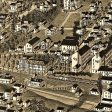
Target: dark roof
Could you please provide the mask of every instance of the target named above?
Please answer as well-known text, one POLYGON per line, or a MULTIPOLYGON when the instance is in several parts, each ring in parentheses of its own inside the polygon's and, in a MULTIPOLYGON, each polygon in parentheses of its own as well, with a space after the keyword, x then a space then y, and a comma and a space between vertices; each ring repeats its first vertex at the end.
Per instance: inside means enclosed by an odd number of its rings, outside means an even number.
POLYGON ((74 84, 73 86, 74 88, 78 87, 78 84, 74 84))
POLYGON ((4 94, 5 93, 0 93, 0 96, 3 96, 4 94))
POLYGON ((98 26, 96 26, 92 29, 100 29, 102 27, 98 26))
POLYGON ((111 108, 112 106, 112 104, 108 104, 102 103, 100 104, 104 107, 108 107, 111 108))
POLYGON ((84 43, 89 43, 89 42, 88 38, 87 40, 83 40, 84 43))
POLYGON ((112 77, 110 77, 102 76, 101 80, 107 80, 112 81, 112 77))
POLYGON ((12 3, 9 5, 16 5, 16 3, 12 3))
POLYGON ((92 88, 91 91, 95 92, 99 92, 98 91, 96 88, 92 88))
POLYGON ((21 3, 22 5, 23 1, 19 0, 15 3, 21 3))
POLYGON ((102 57, 106 55, 111 49, 112 51, 112 46, 111 46, 106 49, 101 51, 100 53, 100 57, 102 57))
POLYGON ((28 43, 32 45, 33 45, 38 41, 41 39, 39 37, 35 37, 28 42, 28 43))
POLYGON ((9 109, 8 108, 7 112, 15 112, 15 110, 9 109))
POLYGON ((82 66, 79 64, 78 63, 75 67, 78 69, 78 68, 82 66))
POLYGON ((80 49, 79 50, 79 54, 81 55, 85 54, 89 49, 90 51, 90 47, 86 45, 84 46, 80 49))
POLYGON ((55 112, 55 110, 53 109, 48 112, 55 112))
POLYGON ((103 109, 103 105, 102 105, 99 103, 95 108, 99 109, 103 109))
POLYGON ((108 91, 112 93, 112 88, 109 88, 108 91))
POLYGON ((0 110, 6 110, 6 107, 0 106, 0 110))
POLYGON ((70 56, 70 54, 68 53, 62 53, 62 56, 70 56))
POLYGON ((43 79, 31 78, 31 81, 38 82, 43 82, 43 79))
POLYGON ((87 39, 89 42, 94 40, 95 37, 90 37, 87 39))
POLYGON ((110 68, 107 66, 101 66, 98 71, 112 71, 112 68, 110 68))
POLYGON ((19 93, 15 93, 16 96, 21 96, 23 94, 19 93))
POLYGON ((48 28, 49 30, 54 27, 54 25, 50 25, 48 28))
POLYGON ((57 107, 57 110, 64 110, 64 107, 57 107))
POLYGON ((111 101, 112 103, 112 99, 108 99, 104 98, 101 100, 106 101, 111 101))
POLYGON ((14 86, 16 86, 20 87, 22 85, 20 84, 16 83, 18 84, 14 84, 14 86))
POLYGON ((76 38, 72 37, 67 37, 64 39, 63 40, 61 44, 63 45, 67 45, 74 46, 78 45, 78 40, 76 38))
POLYGON ((30 103, 32 101, 28 100, 27 99, 26 103, 30 103))
POLYGON ((9 89, 5 89, 5 92, 11 92, 16 90, 13 88, 9 89))

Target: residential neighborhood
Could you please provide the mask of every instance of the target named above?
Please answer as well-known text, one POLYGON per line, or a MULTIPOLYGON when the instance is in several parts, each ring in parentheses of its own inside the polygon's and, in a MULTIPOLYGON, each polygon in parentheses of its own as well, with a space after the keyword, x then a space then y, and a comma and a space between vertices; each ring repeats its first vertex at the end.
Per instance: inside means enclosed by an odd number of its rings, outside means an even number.
POLYGON ((0 0, 0 112, 112 112, 112 0, 0 0))

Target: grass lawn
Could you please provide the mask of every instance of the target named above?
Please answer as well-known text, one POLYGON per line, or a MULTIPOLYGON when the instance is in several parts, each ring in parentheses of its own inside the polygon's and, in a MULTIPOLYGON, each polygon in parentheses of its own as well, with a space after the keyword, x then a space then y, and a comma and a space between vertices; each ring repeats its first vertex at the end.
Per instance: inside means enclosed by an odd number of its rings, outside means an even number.
POLYGON ((75 99, 75 94, 65 90, 54 90, 47 88, 42 88, 39 90, 43 90, 47 92, 50 92, 63 95, 71 97, 74 97, 75 99))
POLYGON ((82 75, 77 76, 73 76, 73 78, 78 78, 85 79, 94 80, 98 80, 99 76, 98 74, 96 75, 97 74, 92 74, 91 77, 87 76, 82 76, 84 75, 80 76, 82 75))
POLYGON ((27 98, 31 99, 35 98, 40 101, 40 100, 44 100, 45 102, 46 107, 48 107, 50 109, 55 109, 59 106, 65 107, 65 109, 69 108, 69 106, 64 104, 57 101, 51 100, 44 97, 40 96, 35 93, 30 91, 26 91, 23 95, 23 99, 27 99, 27 98))
POLYGON ((27 78, 27 79, 31 77, 29 74, 23 73, 12 73, 12 74, 14 77, 16 81, 16 82, 20 83, 24 83, 25 79, 27 78))
POLYGON ((73 31, 71 30, 65 30, 63 35, 61 35, 59 31, 55 34, 54 33, 53 37, 50 38, 55 42, 63 40, 66 36, 73 36, 73 31))
POLYGON ((100 101, 100 96, 88 95, 87 97, 87 101, 89 101, 97 103, 100 101))
POLYGON ((69 112, 87 112, 88 110, 81 108, 75 107, 77 108, 75 108, 71 111, 69 112))
POLYGON ((80 19, 80 14, 78 13, 73 13, 75 14, 71 14, 71 15, 67 21, 64 26, 66 28, 73 28, 74 24, 75 21, 79 21, 80 19))
POLYGON ((52 22, 53 25, 57 27, 61 26, 60 25, 61 23, 62 25, 62 23, 65 19, 67 15, 68 14, 64 12, 60 12, 57 16, 52 22))

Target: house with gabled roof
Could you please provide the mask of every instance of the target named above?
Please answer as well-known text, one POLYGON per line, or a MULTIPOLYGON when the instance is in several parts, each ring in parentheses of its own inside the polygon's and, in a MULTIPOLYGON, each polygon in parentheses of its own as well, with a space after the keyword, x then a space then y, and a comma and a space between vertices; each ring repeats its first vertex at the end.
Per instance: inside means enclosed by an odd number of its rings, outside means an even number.
POLYGON ((94 109, 95 111, 100 112, 111 112, 112 108, 112 105, 110 104, 103 103, 99 103, 94 109))
POLYGON ((107 76, 111 77, 112 75, 112 68, 108 66, 100 66, 99 70, 98 68, 98 73, 99 73, 103 76, 107 76))
POLYGON ((56 112, 65 112, 65 108, 60 106, 59 105, 55 111, 56 112))
POLYGON ((15 90, 16 88, 16 93, 22 93, 24 89, 24 85, 17 83, 15 83, 13 87, 15 90))
POLYGON ((14 92, 15 94, 15 90, 13 89, 6 89, 4 93, 4 99, 5 99, 10 101, 12 98, 14 92))
POLYGON ((34 49, 34 45, 35 47, 38 42, 39 42, 40 38, 38 37, 34 37, 34 38, 27 42, 24 47, 24 53, 31 53, 34 51, 33 47, 34 49))
POLYGON ((10 5, 10 12, 16 12, 17 10, 17 3, 16 2, 12 2, 10 5))
POLYGON ((70 52, 75 52, 77 50, 78 46, 78 39, 74 37, 67 36, 66 38, 62 40, 61 45, 61 51, 65 53, 70 52))
POLYGON ((0 107, 0 112, 7 112, 7 107, 1 106, 0 107))
POLYGON ((41 79, 34 77, 35 78, 31 78, 28 84, 29 87, 41 87, 45 86, 45 81, 42 79, 41 79))
POLYGON ((107 66, 109 64, 112 57, 112 47, 110 46, 107 47, 107 48, 95 54, 93 58, 92 59, 92 67, 91 72, 94 73, 98 73, 98 71, 101 65, 103 66, 107 66))
POLYGON ((63 10, 67 11, 70 10, 74 10, 80 7, 81 5, 80 0, 63 0, 63 10))
POLYGON ((87 64, 92 58, 91 51, 89 46, 86 45, 81 48, 76 52, 72 55, 72 67, 71 71, 74 72, 80 72, 78 71, 84 70, 87 64))
POLYGON ((100 93, 98 89, 99 88, 91 88, 90 90, 90 94, 93 95, 100 95, 100 93))

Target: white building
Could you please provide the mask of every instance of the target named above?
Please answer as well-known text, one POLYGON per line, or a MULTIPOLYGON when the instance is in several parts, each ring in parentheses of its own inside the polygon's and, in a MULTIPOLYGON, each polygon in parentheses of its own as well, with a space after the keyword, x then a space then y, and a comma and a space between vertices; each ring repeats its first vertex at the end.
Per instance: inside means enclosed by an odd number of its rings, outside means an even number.
POLYGON ((24 89, 24 86, 21 84, 14 84, 13 88, 16 90, 16 93, 22 93, 24 89))
POLYGON ((97 72, 101 65, 101 58, 98 53, 96 54, 95 55, 92 59, 92 68, 91 72, 93 73, 97 73, 97 72))
POLYGON ((111 99, 112 101, 112 88, 107 89, 109 90, 103 91, 102 98, 109 99, 111 99))
POLYGON ((63 0, 63 10, 74 10, 80 7, 81 6, 80 1, 81 0, 63 0))
POLYGON ((11 100, 13 95, 13 93, 14 91, 10 89, 6 89, 8 90, 5 90, 4 94, 4 98, 8 100, 11 100))
POLYGON ((20 22, 16 24, 15 28, 15 32, 21 31, 22 30, 22 26, 21 22, 20 22))
POLYGON ((75 84, 71 87, 70 92, 75 93, 79 86, 77 85, 79 84, 75 84))
POLYGON ((17 10, 17 4, 18 3, 14 2, 10 4, 10 12, 16 12, 17 10))
POLYGON ((93 95, 99 95, 99 93, 98 89, 94 88, 93 87, 90 91, 90 94, 93 95))
POLYGON ((32 77, 28 84, 29 87, 40 87, 45 86, 45 83, 43 79, 33 78, 32 77))
POLYGON ((1 76, 0 79, 0 83, 5 84, 10 84, 14 82, 14 78, 11 76, 1 76))
POLYGON ((67 53, 74 52, 76 51, 78 47, 76 46, 78 46, 78 42, 76 38, 74 37, 67 37, 64 39, 63 40, 61 44, 61 50, 63 53, 67 53))
POLYGON ((112 68, 111 68, 107 66, 101 66, 98 71, 98 73, 102 74, 102 76, 105 76, 112 77, 112 68))
POLYGON ((98 71, 101 65, 104 66, 108 65, 109 64, 112 57, 112 48, 111 47, 112 46, 108 47, 104 50, 103 50, 100 52, 96 53, 92 59, 92 64, 91 73, 98 73, 98 71))
POLYGON ((93 109, 97 112, 111 112, 112 108, 112 105, 110 104, 100 103, 93 109))
POLYGON ((24 53, 32 53, 34 51, 33 47, 34 49, 34 45, 36 45, 36 43, 41 39, 37 37, 34 37, 34 38, 30 40, 30 41, 25 44, 24 49, 24 53))
POLYGON ((54 111, 57 112, 65 112, 65 111, 64 107, 56 107, 58 108, 54 111))
POLYGON ((72 66, 71 70, 72 72, 76 72, 83 71, 88 63, 91 59, 92 58, 90 48, 90 47, 86 45, 81 48, 76 52, 72 55, 72 66))

